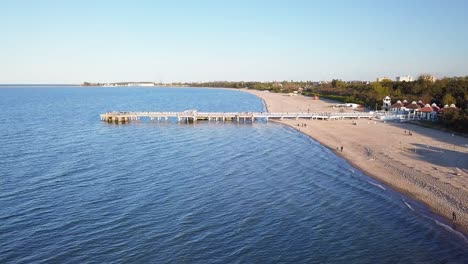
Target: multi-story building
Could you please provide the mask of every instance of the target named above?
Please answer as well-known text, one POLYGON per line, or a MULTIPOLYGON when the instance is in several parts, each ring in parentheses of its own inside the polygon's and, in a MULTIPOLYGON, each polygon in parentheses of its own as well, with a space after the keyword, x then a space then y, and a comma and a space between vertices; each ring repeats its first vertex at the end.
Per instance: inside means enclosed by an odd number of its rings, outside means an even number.
POLYGON ((378 77, 380 78, 376 78, 377 83, 378 82, 381 82, 385 80, 391 81, 391 79, 387 77, 378 77))
POLYGON ((405 76, 400 76, 396 77, 396 81, 399 82, 411 82, 413 81, 413 77, 409 75, 405 76))

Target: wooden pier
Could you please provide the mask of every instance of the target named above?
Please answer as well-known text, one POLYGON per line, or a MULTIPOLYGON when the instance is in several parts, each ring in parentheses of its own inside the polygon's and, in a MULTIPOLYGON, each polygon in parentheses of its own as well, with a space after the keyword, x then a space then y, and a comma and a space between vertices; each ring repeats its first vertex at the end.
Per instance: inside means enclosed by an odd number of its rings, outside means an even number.
POLYGON ((253 112, 199 112, 195 110, 188 110, 181 112, 108 112, 100 115, 101 120, 110 123, 127 123, 133 121, 137 121, 143 118, 148 118, 151 122, 158 121, 167 121, 170 119, 174 119, 178 122, 193 123, 202 120, 221 122, 231 121, 240 122, 254 122, 255 120, 262 119, 266 121, 273 119, 281 120, 285 119, 299 119, 326 120, 349 119, 356 119, 365 118, 370 119, 374 117, 374 112, 345 112, 341 113, 335 112, 303 113, 301 112, 295 113, 253 112))

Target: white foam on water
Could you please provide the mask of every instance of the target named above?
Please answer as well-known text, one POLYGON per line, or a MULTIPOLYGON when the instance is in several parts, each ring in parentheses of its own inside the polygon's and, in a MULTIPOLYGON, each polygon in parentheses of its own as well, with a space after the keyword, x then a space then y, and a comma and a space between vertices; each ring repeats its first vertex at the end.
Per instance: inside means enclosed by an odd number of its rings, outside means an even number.
POLYGON ((385 187, 381 186, 383 185, 378 184, 368 181, 366 182, 371 183, 369 184, 373 185, 383 190, 386 190, 385 187))
POLYGON ((408 208, 412 210, 413 211, 415 211, 414 208, 403 199, 402 200, 408 208))
POLYGON ((465 236, 460 232, 454 229, 450 226, 439 221, 433 218, 431 218, 436 224, 442 227, 452 233, 456 235, 461 238, 467 245, 468 243, 468 238, 465 236))

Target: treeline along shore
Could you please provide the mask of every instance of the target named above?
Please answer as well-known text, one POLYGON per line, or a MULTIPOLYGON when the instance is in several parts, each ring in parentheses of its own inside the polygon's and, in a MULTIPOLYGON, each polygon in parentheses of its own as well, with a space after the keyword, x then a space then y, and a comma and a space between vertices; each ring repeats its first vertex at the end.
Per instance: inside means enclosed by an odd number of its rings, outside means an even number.
POLYGON ((446 128, 456 132, 468 133, 468 76, 462 77, 451 77, 435 80, 428 75, 421 75, 417 80, 410 82, 399 82, 386 79, 379 81, 372 82, 362 81, 349 81, 333 80, 329 82, 292 81, 272 82, 229 82, 225 81, 194 83, 183 83, 183 85, 189 85, 195 87, 205 87, 246 88, 254 90, 289 93, 298 91, 307 96, 317 96, 343 102, 360 104, 372 110, 382 110, 382 99, 386 96, 390 96, 395 103, 398 100, 417 101, 421 101, 430 104, 434 103, 440 107, 455 104, 456 108, 449 109, 439 116, 438 122, 425 124, 431 126, 437 126, 440 128, 446 128))
POLYGON ((270 82, 236 81, 190 82, 167 83, 139 82, 98 83, 84 82, 81 86, 171 86, 194 87, 202 87, 248 89, 273 92, 278 93, 287 93, 298 92, 307 96, 317 96, 347 103, 356 103, 373 110, 381 110, 382 106, 382 99, 386 96, 390 96, 395 103, 398 100, 411 102, 413 101, 431 104, 435 104, 442 108, 446 105, 456 105, 456 108, 451 108, 439 115, 437 122, 428 122, 424 125, 436 127, 462 133, 468 134, 468 76, 462 77, 449 77, 436 80, 431 76, 427 75, 422 75, 414 81, 410 82, 403 81, 399 82, 386 79, 380 81, 371 82, 363 81, 346 81, 337 80, 317 82, 307 81, 276 81, 270 82))

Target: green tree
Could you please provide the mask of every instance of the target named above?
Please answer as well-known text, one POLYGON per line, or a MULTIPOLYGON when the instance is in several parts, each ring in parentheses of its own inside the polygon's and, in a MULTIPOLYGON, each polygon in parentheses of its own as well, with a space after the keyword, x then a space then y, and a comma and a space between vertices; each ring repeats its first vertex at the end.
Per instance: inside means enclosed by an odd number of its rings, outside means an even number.
POLYGON ((445 105, 455 104, 456 100, 450 93, 448 93, 444 95, 442 99, 442 103, 445 105))
POLYGON ((376 93, 376 96, 379 98, 383 99, 384 97, 388 95, 388 90, 385 86, 384 88, 380 82, 375 82, 373 83, 372 84, 373 89, 376 93))
POLYGON ((333 79, 331 83, 333 88, 338 88, 343 86, 346 84, 342 81, 337 79, 333 79))

